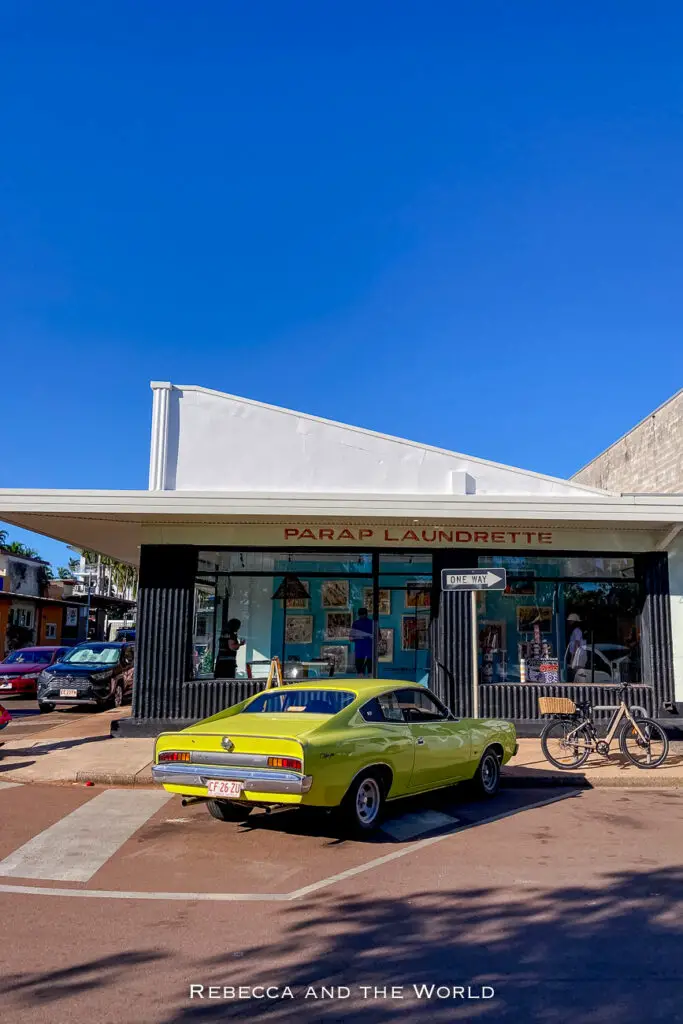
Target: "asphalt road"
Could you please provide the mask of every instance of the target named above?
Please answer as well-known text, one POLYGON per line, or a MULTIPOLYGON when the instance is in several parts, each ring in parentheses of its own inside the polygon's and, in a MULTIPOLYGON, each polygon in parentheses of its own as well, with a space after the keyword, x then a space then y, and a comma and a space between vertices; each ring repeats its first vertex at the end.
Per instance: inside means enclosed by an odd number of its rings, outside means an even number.
POLYGON ((332 822, 291 813, 255 814, 246 827, 216 822, 201 804, 185 808, 161 792, 38 786, 0 786, 0 909, 3 926, 1 1017, 12 1022, 91 1024, 179 1024, 225 1020, 385 1022, 400 1020, 552 1022, 571 1018, 595 1024, 683 1020, 683 793, 677 790, 505 791, 491 803, 474 803, 458 792, 396 809, 385 830, 372 843, 349 842, 336 834, 332 822))

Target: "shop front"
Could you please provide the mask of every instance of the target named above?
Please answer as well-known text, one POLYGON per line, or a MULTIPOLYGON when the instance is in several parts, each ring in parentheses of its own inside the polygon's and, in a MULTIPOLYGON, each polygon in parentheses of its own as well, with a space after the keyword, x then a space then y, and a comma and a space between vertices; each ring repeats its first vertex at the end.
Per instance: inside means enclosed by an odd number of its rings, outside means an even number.
POLYGON ((683 698, 683 501, 679 495, 619 495, 201 388, 156 383, 154 397, 149 491, 0 491, 0 519, 139 566, 136 677, 132 718, 123 728, 146 735, 209 715, 261 688, 272 657, 280 658, 286 678, 340 678, 367 674, 428 685, 459 715, 503 716, 537 729, 539 695, 561 693, 610 704, 610 684, 629 682, 639 703, 655 714, 683 698), (440 592, 442 569, 506 568, 507 589, 477 595, 440 592))

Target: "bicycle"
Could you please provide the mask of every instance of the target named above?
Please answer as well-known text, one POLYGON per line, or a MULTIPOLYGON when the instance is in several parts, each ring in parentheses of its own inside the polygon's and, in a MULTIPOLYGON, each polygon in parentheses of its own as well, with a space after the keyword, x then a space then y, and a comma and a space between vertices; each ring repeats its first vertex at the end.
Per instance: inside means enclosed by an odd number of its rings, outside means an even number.
POLYGON ((644 716, 635 716, 625 699, 629 686, 618 686, 620 702, 615 708, 604 740, 598 737, 591 703, 587 701, 576 703, 569 698, 557 697, 539 697, 539 707, 541 714, 554 714, 554 720, 546 725, 541 735, 541 746, 546 759, 554 766, 561 769, 575 769, 581 767, 593 751, 603 756, 609 756, 610 748, 620 723, 625 719, 619 737, 619 745, 622 753, 634 766, 645 769, 656 768, 662 764, 668 755, 669 741, 666 732, 654 721, 644 716))

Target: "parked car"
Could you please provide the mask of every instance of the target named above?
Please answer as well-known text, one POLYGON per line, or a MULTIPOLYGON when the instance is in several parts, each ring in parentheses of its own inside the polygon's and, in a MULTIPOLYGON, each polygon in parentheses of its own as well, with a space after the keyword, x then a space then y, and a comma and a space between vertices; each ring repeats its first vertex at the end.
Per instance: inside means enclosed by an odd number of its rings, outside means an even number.
POLYGON ((210 815, 223 821, 244 821, 255 806, 278 804, 338 810, 352 833, 369 833, 378 825, 384 803, 472 779, 480 795, 493 796, 498 789, 501 767, 517 751, 514 725, 500 720, 458 719, 428 690, 420 685, 388 680, 344 679, 289 684, 263 692, 206 720, 178 732, 160 734, 156 742, 153 778, 169 791, 206 800, 210 815))
POLYGON ((11 722, 12 718, 11 714, 0 704, 0 730, 4 729, 7 725, 11 722))
POLYGON ((62 659, 40 673, 38 680, 38 703, 41 711, 52 711, 56 706, 77 705, 92 705, 98 708, 121 706, 125 700, 132 697, 134 656, 134 645, 126 643, 89 641, 72 648, 62 659))
POLYGON ((3 697, 10 696, 22 696, 28 698, 35 698, 37 691, 37 680, 40 672, 60 659, 71 649, 64 646, 54 647, 26 647, 11 652, 0 665, 0 693, 3 697))
MULTIPOLYGON (((573 682, 579 684, 627 682, 631 652, 626 646, 610 643, 597 643, 593 645, 587 645, 582 648, 580 658, 576 659, 581 663, 574 670, 573 682)), ((572 656, 568 645, 565 655, 565 674, 572 664, 572 656)))
POLYGON ((136 629, 134 628, 121 628, 116 631, 116 641, 121 642, 135 642, 136 636, 136 629))

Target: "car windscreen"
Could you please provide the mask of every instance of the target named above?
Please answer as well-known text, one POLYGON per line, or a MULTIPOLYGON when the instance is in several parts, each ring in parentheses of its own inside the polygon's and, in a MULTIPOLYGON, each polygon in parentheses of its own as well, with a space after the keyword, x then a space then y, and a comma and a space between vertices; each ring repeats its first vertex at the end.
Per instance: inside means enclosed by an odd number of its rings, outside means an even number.
POLYGON ((119 658, 120 648, 116 647, 107 647, 85 645, 77 647, 70 652, 62 659, 63 663, 76 664, 94 664, 111 665, 116 664, 119 658))
POLYGON ((355 694, 347 691, 319 689, 297 689, 295 690, 280 690, 261 694, 243 709, 242 713, 303 713, 327 715, 335 715, 350 704, 355 698, 355 694))
POLYGON ((5 663, 16 664, 49 664, 52 656, 50 652, 46 651, 28 650, 13 651, 5 660, 5 663))

